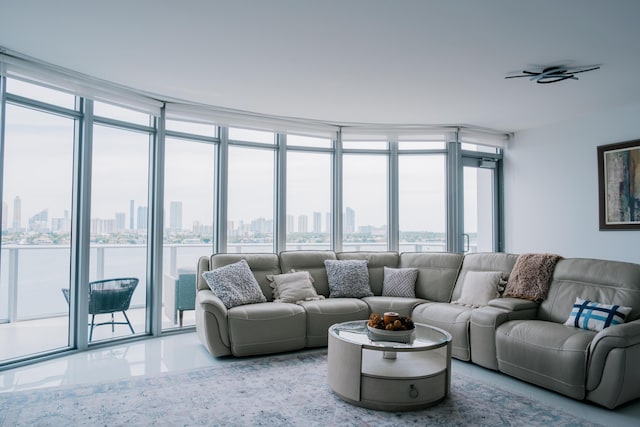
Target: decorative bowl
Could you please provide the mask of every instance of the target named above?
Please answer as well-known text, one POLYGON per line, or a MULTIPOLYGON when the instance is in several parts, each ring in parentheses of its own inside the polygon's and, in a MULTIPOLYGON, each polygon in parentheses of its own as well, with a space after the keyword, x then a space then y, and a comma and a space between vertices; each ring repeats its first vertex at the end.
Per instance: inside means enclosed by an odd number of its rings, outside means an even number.
POLYGON ((407 343, 411 341, 414 329, 406 330, 397 330, 397 331, 378 329, 367 325, 369 332, 370 338, 374 341, 381 341, 400 342, 407 343))

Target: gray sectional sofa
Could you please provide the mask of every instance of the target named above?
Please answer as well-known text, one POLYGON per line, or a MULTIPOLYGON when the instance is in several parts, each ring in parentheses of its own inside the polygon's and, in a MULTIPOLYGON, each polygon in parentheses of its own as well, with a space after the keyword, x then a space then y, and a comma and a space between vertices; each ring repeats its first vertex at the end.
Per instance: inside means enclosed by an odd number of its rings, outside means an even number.
POLYGON ((457 304, 463 292, 466 276, 483 272, 500 275, 507 281, 518 259, 518 255, 502 253, 478 253, 472 254, 371 252, 285 251, 278 254, 218 254, 200 258, 197 268, 196 328, 199 338, 211 354, 217 357, 229 355, 244 356, 282 352, 327 345, 327 331, 330 325, 346 321, 367 319, 372 312, 394 311, 412 317, 414 321, 442 328, 452 335, 452 356, 510 375, 580 400, 587 399, 610 409, 640 396, 640 369, 636 366, 640 356, 640 264, 590 259, 560 259, 553 270, 546 298, 541 302, 506 297, 494 298, 481 307, 457 304), (246 260, 267 301, 228 308, 213 292, 201 274, 241 261, 246 260), (366 260, 372 295, 359 298, 331 298, 325 260, 366 260), (624 323, 606 328, 598 332, 564 324, 572 312, 576 297, 604 304, 613 304, 631 308, 624 323), (291 271, 309 271, 317 294, 326 298, 294 303, 274 303, 269 277, 291 271), (383 295, 384 267, 418 269, 414 298, 383 295))

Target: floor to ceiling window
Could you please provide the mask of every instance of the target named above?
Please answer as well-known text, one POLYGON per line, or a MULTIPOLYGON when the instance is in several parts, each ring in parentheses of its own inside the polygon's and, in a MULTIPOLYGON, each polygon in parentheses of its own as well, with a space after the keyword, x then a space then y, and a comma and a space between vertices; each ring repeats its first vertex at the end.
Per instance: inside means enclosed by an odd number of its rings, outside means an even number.
POLYGON ((96 315, 95 324, 110 321, 112 315, 119 324, 114 327, 106 325, 89 329, 90 341, 95 341, 131 335, 146 333, 147 269, 147 247, 149 228, 149 171, 152 128, 144 130, 134 124, 142 125, 146 121, 148 128, 150 119, 148 115, 131 110, 95 102, 95 124, 93 129, 90 248, 90 282, 128 278, 137 279, 137 284, 130 300, 130 310, 96 315), (129 120, 129 125, 114 120, 129 120))
POLYGON ((215 153, 217 145, 216 126, 167 120, 165 144, 164 193, 163 284, 163 329, 191 326, 195 325, 195 298, 196 264, 199 257, 212 255, 213 251, 214 235, 215 153))
POLYGON ((398 178, 399 246, 399 251, 432 251, 441 252, 446 250, 446 200, 445 193, 446 189, 445 154, 441 153, 444 148, 444 142, 439 142, 399 141, 398 178), (440 153, 426 154, 434 148, 439 149, 440 153))
POLYGON ((286 250, 315 249, 331 249, 331 229, 332 225, 331 204, 332 140, 325 138, 316 138, 287 134, 286 183, 287 194, 286 199, 286 250))
POLYGON ((72 179, 75 124, 78 114, 73 111, 74 96, 8 78, 7 91, 8 102, 6 106, 2 186, 2 246, 0 274, 0 361, 66 347, 69 345, 69 306, 61 290, 69 288, 71 255, 70 228, 72 205, 72 179), (46 324, 39 321, 46 318, 46 324))
POLYGON ((343 235, 342 250, 347 251, 386 251, 388 239, 388 182, 389 170, 388 143, 384 141, 343 141, 343 222, 343 235))
POLYGON ((274 217, 275 149, 275 134, 271 132, 255 131, 236 128, 229 128, 228 166, 227 235, 227 252, 274 252, 274 217))

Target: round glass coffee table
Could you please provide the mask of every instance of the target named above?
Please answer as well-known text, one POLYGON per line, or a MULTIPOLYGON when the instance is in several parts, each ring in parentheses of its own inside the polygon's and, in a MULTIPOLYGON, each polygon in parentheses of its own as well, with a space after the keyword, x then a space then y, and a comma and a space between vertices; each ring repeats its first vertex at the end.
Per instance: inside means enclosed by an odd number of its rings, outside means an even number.
POLYGON ((353 404, 373 409, 396 411, 421 409, 438 403, 449 394, 451 362, 451 335, 442 329, 416 323, 414 331, 408 342, 383 341, 372 335, 367 328, 367 320, 335 324, 329 328, 328 341, 328 385, 341 398, 353 404))

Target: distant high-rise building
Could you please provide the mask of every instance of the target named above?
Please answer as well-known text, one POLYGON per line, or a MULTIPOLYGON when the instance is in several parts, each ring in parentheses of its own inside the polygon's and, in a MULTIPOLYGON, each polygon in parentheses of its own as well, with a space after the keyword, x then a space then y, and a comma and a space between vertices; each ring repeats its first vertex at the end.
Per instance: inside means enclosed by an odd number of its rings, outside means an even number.
POLYGON ((147 228, 147 224, 148 210, 147 206, 139 206, 137 210, 137 230, 146 230, 147 228))
POLYGON ((325 225, 324 232, 326 233, 330 233, 331 231, 331 225, 332 223, 331 218, 331 214, 328 212, 326 212, 325 215, 325 225))
POLYGON ((21 200, 19 196, 16 196, 14 200, 13 211, 13 217, 12 226, 13 230, 19 230, 21 227, 21 200))
POLYGON ((313 232, 316 233, 321 233, 321 212, 313 212, 313 232))
POLYGON ((5 231, 7 230, 8 220, 8 205, 7 203, 3 201, 2 210, 2 230, 5 231))
POLYGON ((294 216, 292 215, 287 215, 286 220, 286 232, 289 233, 293 233, 294 231, 294 216))
POLYGON ((306 215, 299 215, 298 218, 298 232, 303 233, 309 232, 308 231, 308 216, 306 215))
POLYGON ((52 218, 51 226, 51 230, 54 232, 63 232, 67 231, 66 228, 66 222, 64 218, 52 218))
POLYGON ((170 230, 177 232, 182 230, 182 201, 171 201, 170 204, 170 230))
POLYGON ((33 216, 29 218, 28 227, 29 231, 42 232, 48 232, 48 209, 44 209, 33 216))
POLYGON ((117 212, 115 215, 115 232, 121 232, 125 230, 125 220, 126 214, 123 212, 117 212))
POLYGON ((130 221, 129 228, 130 230, 134 230, 134 200, 130 200, 130 221))
POLYGON ((346 212, 344 225, 343 226, 345 233, 354 233, 356 228, 355 225, 355 210, 349 207, 346 207, 346 212))

